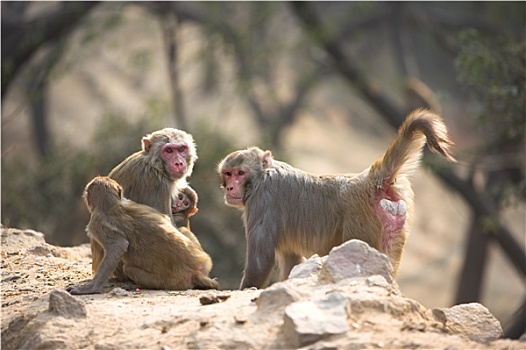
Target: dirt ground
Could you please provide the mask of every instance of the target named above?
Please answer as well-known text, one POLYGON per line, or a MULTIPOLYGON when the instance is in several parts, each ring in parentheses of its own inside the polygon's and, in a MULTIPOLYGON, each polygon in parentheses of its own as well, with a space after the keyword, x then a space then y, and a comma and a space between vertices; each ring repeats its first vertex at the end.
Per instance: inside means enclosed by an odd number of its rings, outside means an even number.
POLYGON ((498 321, 489 314, 482 319, 477 315, 464 315, 471 325, 460 332, 434 319, 430 311, 416 301, 404 297, 395 285, 391 286, 382 276, 344 280, 340 283, 320 285, 309 279, 294 278, 263 290, 178 291, 142 290, 125 283, 108 283, 101 294, 72 297, 64 289, 67 285, 82 283, 91 277, 91 262, 89 245, 70 248, 57 247, 45 243, 43 234, 30 230, 22 231, 3 227, 1 232, 2 306, 2 348, 125 349, 137 348, 160 349, 193 349, 236 348, 240 349, 285 348, 325 349, 330 348, 430 348, 457 349, 475 348, 486 349, 524 349, 525 342, 494 338, 489 343, 472 341, 481 335, 502 331, 500 326, 487 326, 487 319, 498 325, 498 321), (312 315, 308 308, 334 294, 348 298, 350 317, 344 333, 333 332, 333 314, 324 322, 323 307, 317 310, 321 314, 312 318, 313 326, 304 324, 304 315, 295 320, 286 306, 296 301, 296 312, 309 311, 307 315, 312 315), (320 333, 310 327, 322 327, 320 333), (55 300, 52 307, 51 295, 55 300))

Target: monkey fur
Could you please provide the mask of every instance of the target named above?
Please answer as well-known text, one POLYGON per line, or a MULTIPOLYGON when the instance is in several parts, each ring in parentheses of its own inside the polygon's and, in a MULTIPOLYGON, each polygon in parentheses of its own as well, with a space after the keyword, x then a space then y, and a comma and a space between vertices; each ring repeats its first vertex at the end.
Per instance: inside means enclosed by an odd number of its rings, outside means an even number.
POLYGON ((409 178, 419 165, 426 139, 430 150, 439 153, 451 162, 455 161, 449 152, 453 144, 449 139, 446 127, 439 116, 427 110, 416 110, 409 115, 401 126, 395 139, 382 158, 373 163, 371 167, 357 174, 314 175, 273 159, 270 151, 264 151, 256 147, 233 152, 221 161, 217 167, 222 179, 225 204, 242 209, 247 241, 246 261, 241 288, 266 286, 277 256, 280 267, 280 278, 285 280, 294 266, 313 254, 326 255, 334 247, 350 239, 359 239, 389 256, 396 276, 405 242, 413 217, 413 193, 409 178))
POLYGON ((182 233, 196 244, 201 246, 199 241, 190 229, 190 225, 189 218, 198 212, 197 204, 198 198, 197 192, 187 185, 186 187, 182 188, 172 200, 172 221, 181 233, 182 233))
POLYGON ((175 289, 206 288, 204 289, 218 288, 218 283, 207 276, 212 267, 212 261, 208 254, 198 245, 181 233, 173 226, 169 217, 148 206, 136 203, 123 197, 123 189, 117 182, 107 177, 96 177, 86 187, 84 194, 85 201, 92 215, 87 226, 88 235, 103 248, 103 258, 92 281, 85 286, 67 287, 70 294, 88 294, 99 293, 121 260, 124 275, 143 288, 160 289, 175 289))
POLYGON ((176 196, 172 200, 172 206, 171 210, 172 214, 172 220, 175 224, 176 227, 186 227, 190 230, 189 218, 194 215, 198 212, 197 204, 198 200, 198 196, 195 190, 194 190, 188 185, 185 187, 180 189, 176 196))
MULTIPOLYGON (((142 150, 130 155, 112 170, 108 176, 118 182, 124 190, 123 196, 135 202, 149 206, 171 217, 171 194, 177 191, 177 188, 186 186, 186 178, 190 176, 193 170, 194 163, 197 158, 196 147, 192 135, 180 130, 172 128, 165 128, 142 137, 142 150)), ((90 240, 92 255, 92 270, 95 274, 103 257, 103 250, 94 240, 90 240)), ((114 276, 120 279, 124 278, 121 264, 115 269, 114 276)))

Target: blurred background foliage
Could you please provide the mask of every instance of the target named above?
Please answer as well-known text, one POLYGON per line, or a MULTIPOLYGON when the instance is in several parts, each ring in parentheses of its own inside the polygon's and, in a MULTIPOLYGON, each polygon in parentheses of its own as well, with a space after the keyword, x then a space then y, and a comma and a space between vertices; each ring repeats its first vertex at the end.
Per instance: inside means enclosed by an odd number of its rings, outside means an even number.
MULTIPOLYGON (((349 164, 370 164, 374 159, 361 160, 373 145, 381 153, 393 135, 385 130, 398 126, 408 111, 421 106, 441 111, 457 144, 458 166, 447 165, 426 154, 428 169, 467 206, 467 229, 449 217, 435 219, 452 222, 447 230, 462 238, 462 256, 454 273, 438 265, 436 283, 440 286, 457 276, 458 290, 451 292, 455 303, 480 300, 483 296, 485 269, 490 242, 501 251, 524 285, 524 247, 506 220, 506 208, 523 207, 525 196, 525 2, 517 2, 165 2, 2 2, 2 225, 43 230, 49 243, 73 246, 87 241, 84 230, 89 215, 80 196, 85 185, 94 175, 104 175, 128 155, 140 149, 140 140, 145 134, 170 125, 192 132, 197 143, 199 159, 189 182, 199 193, 199 214, 192 218, 192 228, 214 261, 213 275, 219 276, 223 288, 237 288, 243 267, 245 242, 240 212, 224 205, 215 166, 223 156, 237 148, 255 145, 271 149, 275 157, 319 172, 344 171, 362 171, 360 167, 347 170, 349 164), (339 132, 348 132, 348 144, 337 145, 339 132), (333 142, 339 154, 327 152, 333 142)), ((518 320, 524 315, 524 304, 515 318, 508 311, 507 335, 514 336, 525 328, 518 320)), ((447 197, 419 204, 422 218, 441 202, 452 201, 447 197)), ((426 279, 428 265, 414 267, 416 284, 433 284, 426 279)), ((425 242, 416 252, 409 247, 406 259, 431 254, 425 242)), ((452 260, 446 239, 439 259, 452 260)), ((399 283, 409 291, 412 281, 401 276, 399 283)), ((428 241, 440 242, 436 232, 428 241)), ((524 300, 524 288, 515 294, 524 300)), ((520 300, 505 310, 516 309, 520 300)))

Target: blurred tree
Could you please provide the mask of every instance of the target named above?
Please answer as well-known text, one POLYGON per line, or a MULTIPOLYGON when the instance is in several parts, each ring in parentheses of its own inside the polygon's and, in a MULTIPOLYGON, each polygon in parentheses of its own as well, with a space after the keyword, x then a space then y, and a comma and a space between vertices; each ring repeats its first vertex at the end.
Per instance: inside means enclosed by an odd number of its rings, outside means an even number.
POLYGON ((1 23, 2 35, 2 70, 2 99, 9 85, 21 68, 34 54, 40 47, 51 41, 55 41, 68 35, 98 2, 56 2, 56 7, 43 12, 35 17, 31 17, 26 13, 32 2, 2 2, 2 19, 1 23))
MULTIPOLYGON (((482 172, 486 176, 486 181, 480 190, 490 195, 498 209, 526 199, 525 165, 526 99, 525 90, 526 82, 525 41, 524 32, 508 33, 508 35, 483 35, 472 28, 463 31, 459 34, 460 50, 457 61, 459 81, 467 90, 471 98, 477 102, 480 112, 474 112, 478 117, 479 125, 485 135, 484 142, 479 145, 472 163, 469 181, 473 182, 474 174, 482 172)), ((490 235, 487 233, 494 230, 494 222, 483 216, 475 216, 469 234, 464 264, 459 280, 456 303, 472 302, 480 299, 481 291, 490 235)), ((506 336, 516 338, 520 337, 525 330, 526 300, 511 325, 506 331, 506 336)))
MULTIPOLYGON (((291 30, 290 21, 282 3, 177 3, 170 3, 181 21, 190 21, 201 26, 208 38, 220 37, 223 44, 223 50, 233 57, 236 67, 238 91, 251 109, 261 135, 261 144, 270 144, 277 149, 281 148, 283 134, 287 127, 293 124, 310 91, 319 83, 324 74, 324 67, 310 60, 299 59, 308 55, 309 46, 301 41, 294 42, 294 35, 285 36, 281 34, 291 30), (282 72, 288 72, 286 77, 282 76, 282 72)), ((215 44, 215 40, 211 39, 211 43, 215 44)), ((208 63, 207 67, 214 68, 208 63)))
POLYGON ((64 49, 64 40, 89 12, 96 2, 87 2, 78 4, 72 3, 63 3, 46 11, 42 11, 40 15, 32 17, 28 15, 30 2, 2 2, 2 66, 1 70, 2 76, 1 95, 3 99, 6 92, 16 76, 20 71, 35 55, 41 47, 45 47, 44 54, 34 59, 29 73, 25 82, 25 88, 31 108, 32 124, 38 151, 41 156, 47 156, 50 145, 46 103, 47 95, 47 78, 64 49))

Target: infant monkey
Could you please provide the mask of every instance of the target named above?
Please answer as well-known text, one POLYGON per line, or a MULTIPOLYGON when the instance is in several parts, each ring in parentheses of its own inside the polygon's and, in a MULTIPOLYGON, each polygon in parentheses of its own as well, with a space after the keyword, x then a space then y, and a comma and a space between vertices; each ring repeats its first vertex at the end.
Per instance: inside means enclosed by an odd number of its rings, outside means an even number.
POLYGON ((199 241, 190 229, 189 218, 198 212, 197 204, 198 198, 197 192, 187 185, 185 188, 180 189, 176 196, 172 200, 171 208, 172 210, 172 220, 179 231, 196 244, 201 246, 199 241))
POLYGON ((96 177, 85 187, 84 198, 91 213, 91 217, 87 227, 88 235, 103 247, 104 255, 97 271, 92 281, 86 285, 77 287, 71 286, 66 289, 72 294, 88 294, 99 293, 110 278, 118 264, 122 261, 124 275, 143 288, 162 289, 189 289, 193 288, 206 289, 218 288, 218 282, 207 276, 212 267, 212 260, 200 245, 177 230, 173 225, 169 217, 148 206, 136 203, 122 197, 123 189, 117 182, 107 177, 96 177))
POLYGON ((189 185, 184 188, 180 189, 175 198, 172 198, 171 211, 172 209, 172 217, 176 227, 186 227, 190 230, 189 218, 197 213, 198 211, 197 205, 198 197, 197 193, 189 185))

